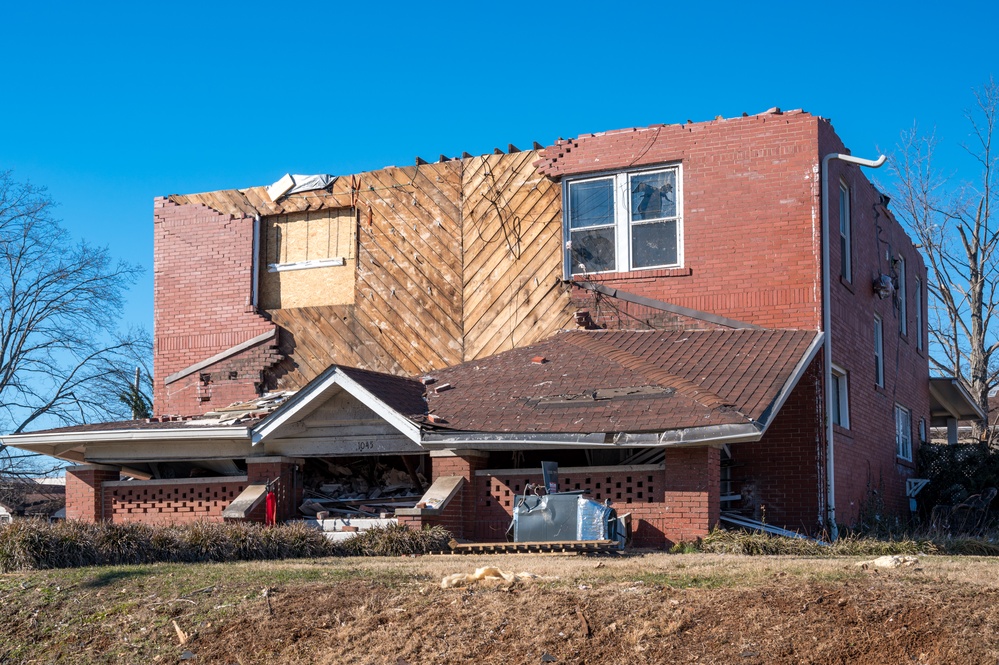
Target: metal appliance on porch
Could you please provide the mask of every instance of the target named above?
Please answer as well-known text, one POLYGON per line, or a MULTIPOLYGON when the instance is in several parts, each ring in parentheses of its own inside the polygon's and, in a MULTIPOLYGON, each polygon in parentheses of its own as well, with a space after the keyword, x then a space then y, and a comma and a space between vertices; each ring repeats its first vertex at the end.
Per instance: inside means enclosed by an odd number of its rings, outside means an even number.
POLYGON ((582 495, 589 490, 558 492, 558 466, 556 462, 542 462, 543 486, 527 484, 524 489, 524 494, 516 497, 512 521, 508 534, 514 543, 535 542, 560 542, 611 541, 623 550, 628 537, 629 514, 618 517, 616 512, 609 504, 609 499, 601 504, 582 495))

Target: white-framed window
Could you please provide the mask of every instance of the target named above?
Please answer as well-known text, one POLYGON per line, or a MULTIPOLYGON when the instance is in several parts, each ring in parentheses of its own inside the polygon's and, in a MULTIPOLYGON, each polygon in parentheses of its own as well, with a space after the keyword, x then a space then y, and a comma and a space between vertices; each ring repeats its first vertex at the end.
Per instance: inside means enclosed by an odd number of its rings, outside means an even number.
POLYGON ((884 358, 883 323, 880 316, 874 314, 874 347, 875 375, 876 385, 880 387, 884 387, 884 358))
POLYGON ((922 282, 918 277, 915 281, 915 292, 916 300, 915 305, 916 309, 915 314, 915 324, 916 346, 919 351, 923 351, 923 299, 922 282))
POLYGON ((852 256, 851 231, 850 189, 846 183, 841 181, 839 193, 839 215, 841 255, 841 276, 849 282, 852 282, 852 256))
POLYGON ((911 412, 906 408, 896 403, 895 408, 896 434, 896 454, 898 458, 908 461, 912 461, 912 431, 911 412))
POLYGON ((906 280, 906 269, 904 257, 899 256, 897 268, 898 272, 899 325, 899 333, 902 335, 907 335, 907 303, 906 280))
POLYGON ((566 275, 676 267, 682 265, 682 209, 680 164, 665 167, 568 180, 564 184, 566 257, 567 264, 566 275))
POLYGON ((831 374, 832 378, 831 392, 832 394, 832 413, 833 423, 847 429, 850 427, 849 408, 849 400, 848 377, 847 372, 839 366, 833 365, 831 374))

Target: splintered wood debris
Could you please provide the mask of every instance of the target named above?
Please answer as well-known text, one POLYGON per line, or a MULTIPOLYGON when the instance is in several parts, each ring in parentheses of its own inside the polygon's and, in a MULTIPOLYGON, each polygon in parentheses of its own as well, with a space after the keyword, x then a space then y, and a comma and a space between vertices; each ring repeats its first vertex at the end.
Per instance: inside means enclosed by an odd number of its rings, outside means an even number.
POLYGON ((234 403, 226 407, 207 412, 200 417, 185 421, 185 424, 193 426, 223 426, 238 425, 245 422, 258 420, 270 414, 287 401, 297 391, 277 391, 279 392, 268 393, 254 400, 234 403))
MULTIPOLYGON (((406 471, 376 463, 372 473, 364 474, 361 469, 339 464, 328 463, 329 473, 322 483, 305 489, 305 499, 299 510, 303 515, 314 516, 321 512, 353 516, 378 516, 384 513, 391 513, 397 508, 414 507, 423 494, 406 471)), ((426 486, 426 479, 417 473, 419 481, 426 486)), ((368 462, 361 462, 355 465, 364 466, 368 462)))

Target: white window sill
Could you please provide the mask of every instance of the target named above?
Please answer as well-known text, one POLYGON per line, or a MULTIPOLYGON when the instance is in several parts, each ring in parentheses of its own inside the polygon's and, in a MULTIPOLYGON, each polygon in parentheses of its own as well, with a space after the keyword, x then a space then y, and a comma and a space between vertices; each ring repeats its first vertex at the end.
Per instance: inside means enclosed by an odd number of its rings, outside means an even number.
POLYGON ((346 261, 342 256, 336 258, 320 259, 303 261, 288 263, 276 263, 268 264, 268 272, 282 272, 318 268, 344 266, 346 261))

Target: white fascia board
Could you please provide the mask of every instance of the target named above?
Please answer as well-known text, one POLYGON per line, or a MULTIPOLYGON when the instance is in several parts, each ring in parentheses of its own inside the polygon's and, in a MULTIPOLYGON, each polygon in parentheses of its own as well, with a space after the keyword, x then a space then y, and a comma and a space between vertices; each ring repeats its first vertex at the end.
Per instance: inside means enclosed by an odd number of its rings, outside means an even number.
POLYGON ((761 427, 761 436, 764 434, 789 397, 794 388, 795 388, 817 354, 818 350, 823 348, 826 332, 818 332, 804 355, 799 361, 791 375, 782 387, 775 400, 764 412, 759 423, 761 427))
POLYGON ((185 429, 151 429, 115 430, 59 433, 19 434, 0 437, 0 443, 14 447, 22 447, 30 445, 43 445, 50 446, 73 443, 79 445, 101 442, 164 441, 214 439, 246 439, 250 437, 250 429, 246 427, 190 427, 185 429))
POLYGON ((394 410, 361 385, 334 366, 333 366, 306 388, 301 390, 288 401, 251 429, 251 437, 254 445, 260 443, 273 434, 283 425, 291 421, 294 417, 302 412, 317 399, 322 399, 330 388, 338 386, 350 394, 409 439, 415 443, 420 444, 420 428, 416 423, 394 410))
POLYGON ((329 388, 336 385, 337 367, 333 366, 328 369, 304 388, 300 390, 255 426, 251 431, 251 438, 253 445, 260 443, 299 413, 317 397, 322 395, 329 388))

